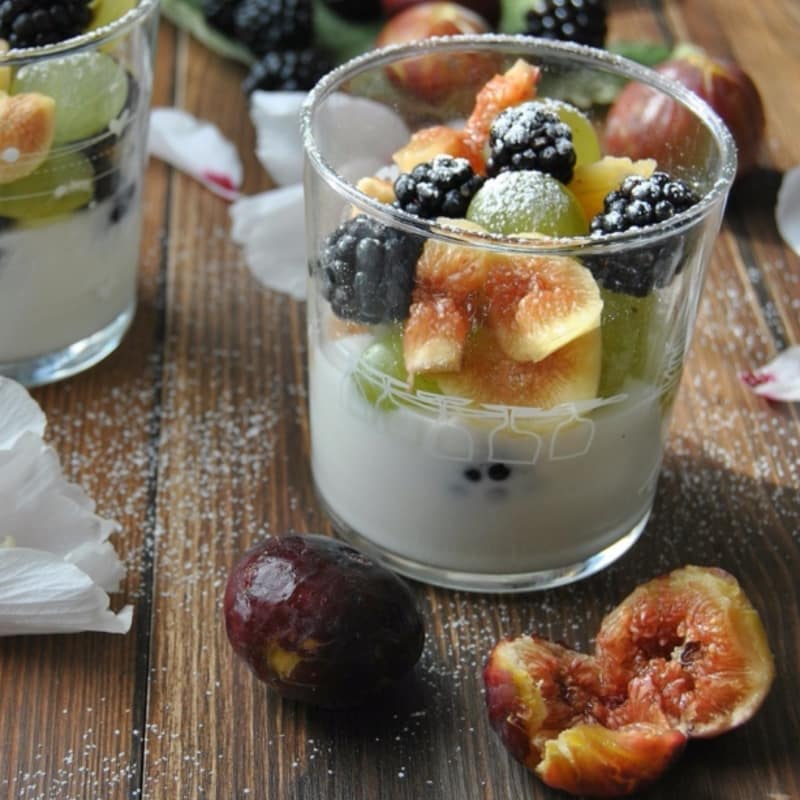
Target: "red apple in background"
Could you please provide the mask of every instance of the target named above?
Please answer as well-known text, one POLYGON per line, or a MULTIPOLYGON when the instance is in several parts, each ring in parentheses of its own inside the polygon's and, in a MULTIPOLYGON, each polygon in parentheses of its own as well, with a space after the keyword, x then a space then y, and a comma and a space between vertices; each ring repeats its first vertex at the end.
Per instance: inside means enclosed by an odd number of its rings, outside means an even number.
MULTIPOLYGON (((677 48, 672 58, 657 67, 658 72, 681 83, 705 100, 719 115, 729 128, 736 142, 738 153, 737 176, 745 173, 755 165, 764 134, 765 116, 759 92, 750 77, 737 64, 708 55, 698 48, 685 46, 677 48)), ((687 111, 676 102, 644 84, 632 82, 625 87, 616 100, 607 117, 605 135, 605 151, 612 155, 626 155, 634 159, 652 157, 658 161, 661 168, 668 169, 673 154, 697 141, 699 131, 697 123, 687 111)))
MULTIPOLYGON (((502 8, 500 0, 462 0, 459 4, 475 12, 484 18, 494 30, 499 23, 502 8)), ((384 16, 390 17, 412 6, 425 2, 425 0, 381 0, 381 5, 384 16)))
MULTIPOLYGON (((429 55, 412 57, 389 65, 386 69, 390 80, 398 86, 429 102, 436 103, 445 97, 453 88, 468 85, 482 85, 495 71, 496 58, 488 54, 466 53, 458 55, 429 55)), ((392 17, 381 29, 376 40, 376 47, 405 43, 434 37, 464 34, 481 34, 490 32, 489 25, 484 18, 467 8, 453 2, 423 2, 412 6, 392 17)))

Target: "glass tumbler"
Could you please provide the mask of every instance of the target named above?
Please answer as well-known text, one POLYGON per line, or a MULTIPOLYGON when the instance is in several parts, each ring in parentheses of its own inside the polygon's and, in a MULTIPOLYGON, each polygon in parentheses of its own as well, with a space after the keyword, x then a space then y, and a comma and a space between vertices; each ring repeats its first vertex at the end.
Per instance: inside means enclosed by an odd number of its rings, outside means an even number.
POLYGON ((140 0, 119 18, 78 36, 53 45, 12 50, 0 55, 0 86, 8 95, 0 97, 0 373, 29 386, 46 384, 86 369, 116 349, 135 312, 141 221, 141 197, 159 0, 140 0))
POLYGON ((319 497, 338 534, 402 574, 445 587, 492 592, 526 591, 570 582, 597 571, 624 553, 640 536, 651 512, 668 426, 706 270, 737 163, 732 137, 711 108, 685 89, 634 63, 594 49, 521 37, 483 36, 442 39, 368 53, 331 72, 312 90, 303 110, 307 247, 309 256, 308 347, 312 472, 319 497), (505 171, 487 166, 489 127, 503 108, 531 100, 532 95, 571 127, 577 159, 572 175, 557 179, 529 165, 505 171), (643 82, 659 97, 680 107, 683 122, 673 141, 652 142, 652 159, 600 158, 607 107, 588 100, 586 85, 643 82), (603 211, 603 198, 632 170, 648 177, 655 170, 685 184, 693 201, 655 224, 592 236, 590 214, 603 211), (468 159, 478 178, 457 210, 395 204, 398 176, 443 154, 468 159))

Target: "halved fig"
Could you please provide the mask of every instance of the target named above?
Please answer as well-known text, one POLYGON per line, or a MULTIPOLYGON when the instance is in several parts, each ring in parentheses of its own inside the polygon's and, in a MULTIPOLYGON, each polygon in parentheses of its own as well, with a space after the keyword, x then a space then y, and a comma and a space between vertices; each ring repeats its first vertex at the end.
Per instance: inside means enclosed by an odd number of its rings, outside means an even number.
POLYGON ((774 676, 774 664, 760 619, 734 578, 720 569, 687 566, 639 587, 602 621, 594 655, 583 654, 532 635, 499 642, 490 655, 484 673, 489 720, 512 755, 536 773, 546 784, 572 793, 598 797, 630 795, 653 781, 675 760, 689 737, 718 735, 750 718, 764 700, 774 676))
POLYGON ((458 371, 428 373, 444 393, 470 399, 477 403, 498 404, 543 409, 549 409, 561 404, 591 399, 597 396, 601 366, 602 344, 600 332, 597 328, 570 342, 540 361, 519 361, 508 357, 498 340, 495 330, 488 326, 477 330, 466 341, 458 371))
POLYGON ((629 699, 613 712, 621 720, 642 716, 640 706, 657 704, 669 724, 686 731, 691 737, 714 737, 750 720, 766 697, 774 676, 774 661, 761 620, 734 577, 721 569, 688 566, 640 586, 603 620, 596 642, 596 654, 606 667, 606 673, 617 670, 616 681, 627 680, 629 699))

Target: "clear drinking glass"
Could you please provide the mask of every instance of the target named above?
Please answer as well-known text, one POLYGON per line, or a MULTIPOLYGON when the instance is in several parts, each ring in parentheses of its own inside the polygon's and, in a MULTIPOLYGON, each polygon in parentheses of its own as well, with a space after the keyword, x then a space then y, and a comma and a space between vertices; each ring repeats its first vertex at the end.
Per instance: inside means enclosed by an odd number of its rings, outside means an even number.
POLYGON ((0 101, 0 373, 27 385, 39 385, 72 375, 96 363, 116 348, 131 321, 135 310, 141 222, 141 196, 159 0, 141 0, 118 20, 55 45, 9 51, 0 56, 0 81, 9 95, 0 101))
MULTIPOLYGON (((729 132, 709 107, 685 89, 636 64, 597 50, 521 37, 489 36, 438 40, 374 52, 346 64, 324 78, 307 99, 302 120, 307 163, 305 187, 310 284, 308 310, 312 474, 321 501, 339 534, 401 573, 433 584, 478 591, 522 591, 567 583, 597 571, 624 553, 639 538, 651 512, 672 406, 693 327, 706 268, 735 170, 735 149, 729 132), (660 225, 595 239, 587 235, 551 238, 491 235, 448 219, 422 220, 392 207, 393 157, 415 131, 438 126, 460 130, 472 111, 476 92, 490 75, 510 68, 520 58, 542 70, 537 95, 577 103, 600 132, 609 106, 585 104, 580 91, 595 78, 641 81, 685 108, 684 127, 673 142, 654 142, 659 168, 688 183, 700 198, 696 205, 660 225), (518 281, 528 281, 530 268, 554 283, 550 297, 573 292, 576 273, 603 302, 594 328, 543 356, 531 357, 519 337, 551 322, 546 300, 520 298, 518 281), (400 67, 410 75, 431 53, 460 68, 448 71, 451 84, 427 97, 386 72, 400 67), (397 298, 402 277, 381 284, 377 263, 400 263, 408 250, 416 259, 410 308, 397 298), (619 273, 631 269, 654 269, 645 290, 619 290, 619 273), (353 281, 351 295, 364 313, 351 315, 340 282, 353 281), (408 362, 446 364, 448 368, 407 374, 408 362), (370 281, 387 300, 382 311, 371 309, 370 281), (375 235, 396 241, 376 256, 375 235), (451 307, 461 310, 462 331, 451 307)), ((448 138, 441 131, 417 136, 421 160, 428 160, 448 138)))

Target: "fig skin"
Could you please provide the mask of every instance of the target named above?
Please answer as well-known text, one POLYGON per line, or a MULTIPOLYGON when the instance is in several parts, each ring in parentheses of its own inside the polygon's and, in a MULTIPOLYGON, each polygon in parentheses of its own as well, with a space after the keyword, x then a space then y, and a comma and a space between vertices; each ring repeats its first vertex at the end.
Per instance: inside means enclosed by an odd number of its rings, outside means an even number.
POLYGON ((591 797, 620 797, 639 790, 656 780, 676 759, 689 739, 717 736, 750 720, 763 702, 775 677, 774 662, 760 618, 734 577, 721 569, 687 566, 640 585, 602 620, 593 655, 586 655, 534 635, 500 641, 491 652, 483 673, 489 721, 511 754, 552 787, 591 797))
MULTIPOLYGON (((734 62, 710 56, 697 48, 685 47, 676 51, 676 56, 658 66, 657 72, 682 84, 706 101, 719 115, 731 131, 737 146, 737 177, 751 170, 756 164, 765 129, 765 113, 759 92, 751 78, 734 62)), ((620 93, 608 114, 604 139, 606 153, 613 155, 628 156, 633 159, 654 157, 661 167, 669 170, 674 158, 671 153, 680 152, 681 148, 692 147, 698 127, 691 114, 675 101, 644 84, 631 82, 620 93)))
MULTIPOLYGON (((467 8, 483 17, 494 30, 499 24, 502 9, 500 0, 459 0, 458 5, 467 8)), ((391 17, 409 7, 420 4, 426 0, 381 0, 381 6, 385 17, 391 17)))
POLYGON ((227 635, 235 652, 246 662, 257 678, 285 697, 328 708, 357 706, 379 690, 403 677, 418 662, 424 643, 424 624, 409 587, 397 576, 348 545, 328 537, 308 534, 271 537, 248 551, 229 574, 224 600, 224 617, 227 635))

